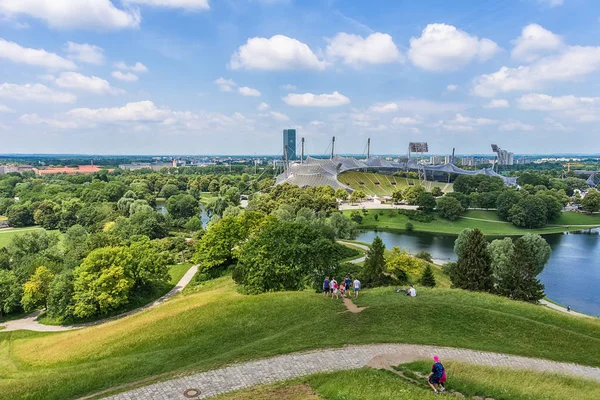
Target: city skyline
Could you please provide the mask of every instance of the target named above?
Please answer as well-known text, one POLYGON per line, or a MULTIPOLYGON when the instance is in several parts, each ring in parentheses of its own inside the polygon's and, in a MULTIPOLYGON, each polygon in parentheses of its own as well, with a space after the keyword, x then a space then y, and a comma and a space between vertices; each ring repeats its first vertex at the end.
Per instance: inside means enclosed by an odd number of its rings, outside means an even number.
POLYGON ((95 13, 90 11, 92 0, 64 1, 60 3, 0 1, 0 149, 1 153, 42 154, 131 154, 276 155, 281 153, 281 131, 290 128, 306 139, 306 154, 325 154, 332 136, 336 137, 336 154, 363 154, 367 136, 372 138, 372 154, 404 154, 409 141, 428 141, 434 154, 488 154, 490 143, 498 143, 516 154, 597 154, 600 150, 586 143, 595 143, 600 119, 600 4, 589 0, 526 0, 472 2, 465 0, 442 6, 437 2, 406 4, 383 0, 366 3, 352 1, 236 0, 221 2, 210 0, 94 0, 95 13))

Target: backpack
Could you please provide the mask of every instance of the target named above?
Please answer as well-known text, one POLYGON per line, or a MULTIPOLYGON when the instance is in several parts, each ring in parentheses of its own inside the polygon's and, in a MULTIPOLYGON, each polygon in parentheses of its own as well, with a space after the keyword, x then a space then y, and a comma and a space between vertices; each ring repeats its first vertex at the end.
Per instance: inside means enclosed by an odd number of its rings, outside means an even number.
POLYGON ((433 364, 432 372, 436 378, 441 378, 444 372, 444 368, 442 364, 438 362, 437 362, 433 364))

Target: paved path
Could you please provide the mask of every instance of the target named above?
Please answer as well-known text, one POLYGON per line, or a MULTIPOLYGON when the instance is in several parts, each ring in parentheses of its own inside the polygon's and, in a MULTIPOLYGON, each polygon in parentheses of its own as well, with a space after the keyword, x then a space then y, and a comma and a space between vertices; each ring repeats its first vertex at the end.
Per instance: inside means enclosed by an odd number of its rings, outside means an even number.
POLYGON ((348 346, 343 348, 296 353, 229 366, 224 368, 196 374, 146 386, 106 398, 110 400, 139 400, 143 399, 164 400, 185 399, 184 392, 189 389, 198 389, 201 395, 193 398, 202 399, 262 384, 272 383, 322 372, 329 372, 353 369, 369 366, 380 368, 391 365, 424 359, 429 359, 434 355, 439 355, 443 361, 458 361, 479 365, 564 374, 600 381, 600 368, 501 354, 454 348, 420 345, 398 344, 381 344, 377 345, 348 346))
MULTIPOLYGON (((359 248, 365 251, 369 251, 370 247, 365 245, 351 242, 349 242, 342 240, 338 240, 338 242, 345 245, 352 246, 359 248)), ((451 260, 432 259, 433 264, 435 264, 439 266, 442 266, 451 260)), ((359 258, 353 260, 347 261, 354 264, 357 264, 365 261, 366 257, 366 255, 359 258)))
POLYGON ((572 315, 580 317, 593 317, 593 316, 581 313, 574 311, 569 311, 564 307, 542 299, 542 300, 539 302, 545 306, 558 311, 572 315))
POLYGON ((125 317, 153 307, 166 301, 182 291, 189 283, 197 271, 199 265, 194 265, 189 269, 175 286, 168 293, 151 303, 138 308, 116 316, 88 323, 66 326, 59 326, 45 325, 38 322, 37 318, 41 312, 39 310, 23 318, 2 323, 0 325, 5 327, 1 332, 21 330, 26 330, 42 332, 53 332, 73 330, 97 325, 125 317))

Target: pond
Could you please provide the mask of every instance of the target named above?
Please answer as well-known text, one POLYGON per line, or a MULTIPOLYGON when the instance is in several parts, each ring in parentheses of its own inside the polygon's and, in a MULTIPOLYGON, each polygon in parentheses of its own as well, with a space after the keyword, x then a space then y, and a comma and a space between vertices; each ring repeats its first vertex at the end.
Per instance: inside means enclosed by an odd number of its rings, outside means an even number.
MULTIPOLYGON (((201 220, 204 227, 206 227, 206 225, 210 219, 210 217, 205 209, 203 204, 201 202, 200 207, 200 214, 199 216, 201 220)), ((164 215, 167 213, 166 204, 165 200, 157 200, 155 209, 159 212, 164 215)))
MULTIPOLYGON (((543 235, 546 240, 552 248, 552 256, 539 278, 545 284, 545 291, 548 298, 563 305, 569 305, 575 310, 594 315, 600 315, 600 296, 599 292, 600 284, 600 228, 594 230, 576 233, 543 235)), ((423 250, 428 251, 434 258, 444 260, 456 260, 453 248, 456 236, 421 232, 412 232, 362 231, 355 240, 370 243, 376 236, 380 236, 387 248, 395 246, 403 247, 413 253, 423 250)))

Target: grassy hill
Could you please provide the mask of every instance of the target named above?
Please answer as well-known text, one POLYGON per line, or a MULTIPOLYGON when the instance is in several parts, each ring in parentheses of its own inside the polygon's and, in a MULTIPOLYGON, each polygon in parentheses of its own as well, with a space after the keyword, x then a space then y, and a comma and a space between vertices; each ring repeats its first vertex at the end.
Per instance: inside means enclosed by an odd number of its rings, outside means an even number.
MULTIPOLYGON (((455 221, 450 221, 436 215, 432 222, 422 222, 410 220, 407 216, 399 214, 392 210, 370 210, 367 215, 363 215, 363 221, 360 227, 365 228, 404 230, 407 222, 411 223, 416 231, 452 234, 459 234, 464 228, 479 228, 484 234, 504 236, 509 235, 522 235, 528 233, 546 234, 580 230, 586 228, 576 225, 600 226, 600 215, 587 215, 574 212, 563 212, 559 219, 543 228, 537 229, 529 229, 519 228, 510 223, 500 220, 496 211, 474 210, 467 211, 462 217, 455 221)), ((351 211, 347 210, 342 212, 349 216, 351 211)))
POLYGON ((115 321, 81 330, 49 334, 19 331, 0 334, 0 399, 61 399, 75 397, 153 376, 163 380, 178 373, 212 369, 230 363, 307 349, 355 344, 393 342, 442 345, 516 354, 600 366, 600 320, 576 318, 532 305, 484 294, 470 293, 457 290, 419 288, 419 297, 411 298, 397 294, 392 288, 366 290, 356 304, 370 307, 359 314, 345 313, 342 303, 308 291, 276 293, 248 296, 237 293, 230 277, 223 277, 149 310, 115 321))
MULTIPOLYGON (((361 189, 368 195, 376 195, 380 196, 387 195, 391 195, 396 189, 404 189, 410 186, 418 183, 418 180, 399 177, 395 176, 376 173, 353 171, 348 171, 338 175, 338 180, 354 189, 361 189)), ((426 187, 429 191, 434 187, 439 187, 445 192, 452 192, 452 184, 448 184, 437 182, 426 182, 426 187)))
MULTIPOLYGON (((435 396, 422 377, 428 373, 431 367, 431 361, 409 363, 402 365, 401 369, 406 377, 415 378, 413 382, 388 371, 363 368, 356 370, 320 374, 287 382, 257 387, 230 394, 219 396, 217 400, 278 400, 284 398, 290 400, 318 400, 322 399, 371 400, 385 399, 394 400, 415 400, 440 398, 435 396)), ((466 396, 477 396, 499 400, 560 400, 564 399, 585 400, 600 397, 600 383, 556 375, 477 366, 461 363, 449 362, 444 364, 449 376, 448 388, 457 391, 466 396)))

